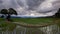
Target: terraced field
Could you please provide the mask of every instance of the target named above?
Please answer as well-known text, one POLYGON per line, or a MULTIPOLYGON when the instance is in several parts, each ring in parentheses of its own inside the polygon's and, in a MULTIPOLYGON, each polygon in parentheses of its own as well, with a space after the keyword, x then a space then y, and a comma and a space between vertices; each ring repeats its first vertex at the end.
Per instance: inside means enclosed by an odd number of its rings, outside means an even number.
POLYGON ((21 23, 33 24, 41 24, 52 23, 54 19, 55 18, 11 18, 12 20, 16 22, 21 22, 19 23, 23 22, 21 23))

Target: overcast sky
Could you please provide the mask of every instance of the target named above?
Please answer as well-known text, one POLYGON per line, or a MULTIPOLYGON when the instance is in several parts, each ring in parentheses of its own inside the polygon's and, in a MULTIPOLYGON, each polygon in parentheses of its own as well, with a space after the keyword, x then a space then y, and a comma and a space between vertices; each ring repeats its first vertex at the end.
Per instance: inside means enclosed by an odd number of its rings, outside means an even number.
POLYGON ((5 9, 14 8, 16 10, 19 15, 25 15, 30 16, 28 15, 33 16, 51 16, 55 14, 57 11, 59 7, 60 9, 60 0, 0 0, 0 9, 7 8, 5 9))

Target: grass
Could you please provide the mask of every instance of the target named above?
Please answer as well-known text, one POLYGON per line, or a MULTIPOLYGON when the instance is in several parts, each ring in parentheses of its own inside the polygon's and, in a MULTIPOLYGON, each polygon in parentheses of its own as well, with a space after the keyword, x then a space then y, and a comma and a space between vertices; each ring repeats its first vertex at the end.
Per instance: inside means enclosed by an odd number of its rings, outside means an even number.
MULTIPOLYGON (((49 18, 51 17, 47 18, 11 18, 13 22, 16 22, 29 24, 35 24, 33 25, 38 24, 51 24, 55 22, 53 22, 55 18, 49 18)), ((5 24, 5 19, 4 18, 0 18, 0 22, 2 23, 3 21, 5 24)))
MULTIPOLYGON (((48 24, 51 23, 49 24, 53 23, 55 22, 53 22, 55 18, 11 18, 13 21, 14 22, 24 23, 29 24, 48 24)), ((16 24, 11 23, 7 23, 4 18, 0 18, 0 28, 2 28, 1 31, 8 29, 9 31, 13 30, 16 26, 16 24)), ((60 19, 58 20, 57 19, 57 23, 59 20, 59 23, 56 25, 59 25, 60 27, 60 19)))
POLYGON ((38 24, 47 23, 45 24, 49 23, 52 23, 54 18, 12 18, 13 21, 22 23, 33 24, 38 24))
POLYGON ((15 29, 16 25, 12 23, 1 23, 0 26, 1 30, 0 31, 4 31, 8 30, 9 31, 13 31, 15 29))
POLYGON ((14 29, 16 26, 16 24, 12 23, 7 22, 9 23, 7 23, 4 18, 0 18, 0 29, 1 27, 0 31, 6 31, 8 29, 10 31, 14 30, 14 29))

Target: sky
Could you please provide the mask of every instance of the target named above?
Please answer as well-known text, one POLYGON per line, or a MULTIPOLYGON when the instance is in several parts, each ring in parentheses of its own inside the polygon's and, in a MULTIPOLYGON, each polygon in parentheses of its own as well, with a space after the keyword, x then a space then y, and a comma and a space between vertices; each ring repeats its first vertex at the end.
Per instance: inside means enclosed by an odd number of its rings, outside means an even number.
POLYGON ((39 17, 44 16, 52 16, 57 12, 60 7, 60 0, 0 0, 0 10, 5 8, 6 9, 12 8, 16 10, 19 16, 20 15, 23 16, 21 15, 26 16, 41 16, 39 17))

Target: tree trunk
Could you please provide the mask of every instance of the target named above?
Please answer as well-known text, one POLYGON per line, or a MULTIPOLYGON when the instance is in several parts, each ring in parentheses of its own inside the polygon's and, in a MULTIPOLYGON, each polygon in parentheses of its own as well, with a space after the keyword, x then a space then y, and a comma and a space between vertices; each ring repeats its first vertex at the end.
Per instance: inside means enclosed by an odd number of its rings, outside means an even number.
POLYGON ((7 21, 11 21, 11 18, 10 20, 11 16, 8 14, 6 18, 7 21))

